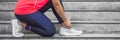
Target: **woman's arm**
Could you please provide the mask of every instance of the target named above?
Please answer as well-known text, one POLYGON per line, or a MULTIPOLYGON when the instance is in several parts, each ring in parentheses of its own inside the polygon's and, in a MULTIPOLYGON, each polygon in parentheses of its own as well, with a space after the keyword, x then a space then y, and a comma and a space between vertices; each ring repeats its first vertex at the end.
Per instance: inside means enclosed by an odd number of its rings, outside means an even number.
POLYGON ((63 20, 64 21, 63 26, 64 24, 67 28, 71 28, 71 23, 70 22, 66 17, 64 13, 64 11, 61 4, 60 5, 60 0, 52 0, 53 5, 55 9, 58 14, 59 16, 60 14, 60 16, 63 20))

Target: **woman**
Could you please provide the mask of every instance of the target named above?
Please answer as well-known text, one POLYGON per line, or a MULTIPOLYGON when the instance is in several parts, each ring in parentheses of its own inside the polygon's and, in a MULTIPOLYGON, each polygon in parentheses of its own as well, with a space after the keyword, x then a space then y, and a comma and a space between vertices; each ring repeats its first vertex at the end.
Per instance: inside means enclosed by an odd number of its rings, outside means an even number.
POLYGON ((17 37, 21 37, 25 35, 24 34, 20 32, 22 28, 26 28, 25 29, 33 32, 43 37, 52 37, 56 32, 54 25, 52 23, 48 18, 49 17, 47 17, 43 14, 50 8, 52 8, 53 11, 55 16, 56 16, 59 22, 62 26, 60 30, 60 34, 63 35, 79 35, 83 32, 82 31, 78 31, 72 28, 71 25, 70 21, 65 17, 63 8, 61 4, 62 4, 62 1, 60 0, 18 0, 18 1, 15 7, 14 12, 17 19, 21 22, 21 27, 17 22, 17 20, 12 20, 13 29, 12 34, 13 32, 13 36, 17 37))

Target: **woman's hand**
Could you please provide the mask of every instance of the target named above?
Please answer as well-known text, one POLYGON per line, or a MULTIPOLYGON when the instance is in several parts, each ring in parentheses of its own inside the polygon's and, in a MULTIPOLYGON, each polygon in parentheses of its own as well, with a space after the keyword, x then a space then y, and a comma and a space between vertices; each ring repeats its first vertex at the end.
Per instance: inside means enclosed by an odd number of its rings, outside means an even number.
POLYGON ((72 26, 70 21, 69 20, 65 20, 61 25, 66 27, 66 28, 70 29, 71 27, 72 26))

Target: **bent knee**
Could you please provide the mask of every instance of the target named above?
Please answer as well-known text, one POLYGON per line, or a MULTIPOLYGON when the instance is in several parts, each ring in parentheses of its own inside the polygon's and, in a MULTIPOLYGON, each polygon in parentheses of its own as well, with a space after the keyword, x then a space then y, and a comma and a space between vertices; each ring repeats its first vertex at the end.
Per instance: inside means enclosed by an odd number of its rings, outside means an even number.
POLYGON ((44 37, 51 37, 55 35, 56 31, 52 31, 54 32, 47 32, 43 35, 40 36, 44 37))

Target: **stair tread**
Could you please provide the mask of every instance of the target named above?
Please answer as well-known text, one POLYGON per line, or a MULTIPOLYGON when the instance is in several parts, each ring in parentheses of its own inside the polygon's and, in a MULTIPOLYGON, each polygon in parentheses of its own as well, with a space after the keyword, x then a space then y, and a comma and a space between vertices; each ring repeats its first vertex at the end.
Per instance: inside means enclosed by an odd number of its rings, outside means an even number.
MULTIPOLYGON (((71 21, 71 23, 103 23, 103 24, 105 23, 110 24, 108 23, 115 24, 119 24, 120 22, 120 21, 71 21)), ((0 21, 0 23, 7 23, 8 24, 12 22, 10 21, 0 21)), ((54 23, 58 23, 58 21, 51 21, 54 23)))
MULTIPOLYGON (((119 5, 120 3, 118 2, 63 2, 65 10, 72 10, 72 11, 75 10, 81 11, 84 10, 82 11, 89 10, 87 11, 92 10, 96 12, 96 10, 104 10, 102 11, 108 10, 110 13, 110 9, 111 10, 115 11, 113 10, 118 11, 120 10, 119 8, 120 6, 119 5), (72 3, 73 6, 71 6, 72 3), (77 5, 80 4, 82 5, 77 5), (112 7, 111 8, 111 6, 112 6, 112 7)), ((13 10, 15 6, 16 2, 1 2, 0 8, 1 12, 2 10, 5 11, 3 10, 13 11, 13 10)), ((70 12, 71 11, 69 11, 69 12, 70 12)))
MULTIPOLYGON (((54 37, 67 37, 65 38, 70 37, 120 37, 120 34, 83 34, 79 36, 59 36, 59 34, 55 34, 54 37)), ((35 34, 25 34, 24 37, 41 37, 39 35, 35 34)), ((13 35, 11 34, 0 34, 0 37, 13 37, 13 35)))

